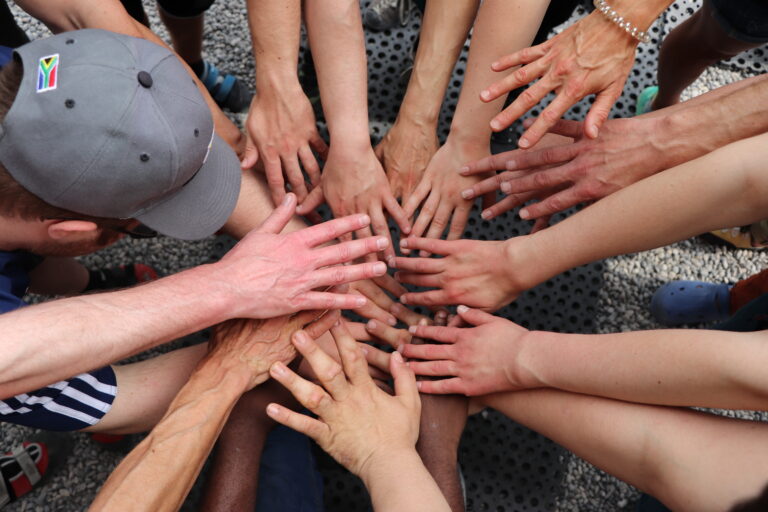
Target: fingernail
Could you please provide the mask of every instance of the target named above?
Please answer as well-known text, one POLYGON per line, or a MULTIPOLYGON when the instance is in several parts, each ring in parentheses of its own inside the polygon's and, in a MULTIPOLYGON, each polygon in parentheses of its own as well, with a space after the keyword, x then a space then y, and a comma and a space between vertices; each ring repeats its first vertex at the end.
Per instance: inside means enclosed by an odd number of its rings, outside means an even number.
POLYGON ((528 210, 524 208, 519 211, 519 215, 521 218, 522 219, 528 219, 529 217, 529 212, 528 210))
POLYGON ((514 170, 517 168, 517 164, 515 160, 511 160, 506 163, 506 169, 509 170, 514 170))
POLYGON ((279 410, 278 406, 274 404, 270 404, 267 408, 267 413, 272 416, 276 416, 278 414, 279 410))
POLYGON ((491 64, 492 68, 496 68, 501 64, 497 61, 496 61, 491 64))
POLYGON ((367 347, 366 346, 362 346, 361 349, 364 355, 367 356, 369 353, 369 351, 367 347))
POLYGON ((480 95, 483 100, 489 100, 491 95, 489 91, 487 90, 485 90, 481 92, 480 95))
POLYGON ((387 270, 387 265, 382 262, 378 262, 373 266, 373 270, 376 275, 383 275, 387 270))
POLYGON ((512 188, 510 183, 506 181, 502 183, 500 189, 506 194, 510 194, 512 188))
POLYGON ((465 189, 467 190, 463 190, 461 193, 462 198, 466 199, 470 199, 472 198, 474 194, 472 189, 465 189))
POLYGON ((405 226, 402 230, 403 233, 407 235, 411 232, 411 226, 405 226))
POLYGON ((422 388, 422 383, 421 381, 417 381, 416 383, 417 389, 421 390, 422 388))
POLYGON ((393 276, 395 280, 399 281, 401 276, 400 277, 400 272, 395 272, 393 276))
POLYGON ((395 268, 395 257, 390 255, 386 258, 387 264, 390 268, 395 268))
POLYGON ((401 305, 397 303, 393 303, 391 307, 390 305, 389 312, 395 315, 396 315, 402 312, 402 307, 401 305))
POLYGON ((408 243, 407 239, 401 239, 400 242, 400 247, 402 248, 406 248, 408 247, 408 243))
POLYGON ((288 195, 287 193, 282 202, 283 207, 284 206, 287 206, 292 200, 292 198, 293 194, 289 193, 288 195))
POLYGON ((376 244, 378 249, 385 249, 389 244, 389 240, 384 237, 377 239, 376 244))
POLYGON ((590 127, 588 130, 588 135, 592 138, 597 138, 599 133, 598 130, 599 129, 595 126, 590 126, 590 127))
POLYGON ((341 326, 341 322, 338 320, 334 323, 334 327, 339 327, 341 326))
POLYGON ((404 349, 406 345, 407 344, 403 343, 396 348, 395 352, 402 354, 403 354, 404 350, 404 349))
POLYGON ((526 137, 521 137, 523 138, 519 139, 518 144, 519 147, 525 149, 529 147, 530 146, 530 142, 529 141, 526 137))
POLYGON ((376 330, 377 326, 377 323, 373 320, 369 320, 369 321, 366 326, 368 329, 372 330, 376 330))
POLYGON ((461 167, 458 172, 461 174, 462 174, 466 173, 470 171, 470 168, 467 166, 463 166, 465 167, 461 167))
POLYGON ((428 323, 427 319, 421 319, 418 323, 419 326, 424 326, 428 325, 428 323))
POLYGON ((307 342, 306 335, 299 332, 298 332, 294 334, 293 339, 294 343, 297 345, 306 345, 307 342))
POLYGON ((406 295, 402 295, 400 298, 400 302, 403 304, 407 304, 407 300, 406 295))
POLYGON ((495 131, 497 131, 501 129, 501 123, 498 121, 494 119, 495 120, 492 120, 490 124, 491 128, 495 131))
POLYGON ((357 307, 362 307, 366 305, 367 301, 367 299, 366 298, 361 296, 362 297, 357 297, 355 303, 357 307))
POLYGON ((408 329, 408 331, 412 334, 416 334, 417 328, 416 326, 410 326, 408 329))
POLYGON ((271 368, 273 373, 281 376, 286 374, 286 370, 283 364, 279 362, 274 363, 271 368))
POLYGON ((486 220, 490 219, 492 215, 492 214, 491 210, 485 210, 481 213, 481 217, 486 220))
POLYGON ((464 313, 468 311, 469 309, 467 306, 463 305, 459 305, 457 308, 458 313, 464 313))
POLYGON ((388 320, 387 319, 389 325, 394 327, 397 323, 397 320, 393 317, 389 317, 388 320))
POLYGON ((393 352, 392 356, 394 360, 397 364, 402 364, 404 361, 402 356, 400 352, 393 352))
POLYGON ((368 215, 364 214, 358 217, 358 223, 362 226, 366 226, 370 224, 370 218, 368 215))

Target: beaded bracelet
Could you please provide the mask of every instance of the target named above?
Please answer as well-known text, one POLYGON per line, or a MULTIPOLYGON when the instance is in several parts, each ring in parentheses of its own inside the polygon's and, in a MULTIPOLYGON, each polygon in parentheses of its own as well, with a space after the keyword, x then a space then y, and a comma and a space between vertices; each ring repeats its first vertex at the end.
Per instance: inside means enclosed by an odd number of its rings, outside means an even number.
POLYGON ((645 31, 643 31, 634 26, 620 15, 611 7, 606 2, 606 0, 593 0, 593 3, 596 9, 600 11, 602 14, 632 37, 643 43, 650 43, 650 35, 645 31))

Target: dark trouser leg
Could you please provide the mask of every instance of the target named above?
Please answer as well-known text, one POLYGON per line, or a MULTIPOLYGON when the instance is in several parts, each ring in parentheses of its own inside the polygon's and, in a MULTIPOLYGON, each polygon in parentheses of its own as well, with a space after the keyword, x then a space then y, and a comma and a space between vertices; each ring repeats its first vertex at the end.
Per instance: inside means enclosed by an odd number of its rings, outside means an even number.
POLYGON ((30 41, 26 34, 17 24, 14 17, 5 1, 0 0, 0 46, 15 48, 30 41))

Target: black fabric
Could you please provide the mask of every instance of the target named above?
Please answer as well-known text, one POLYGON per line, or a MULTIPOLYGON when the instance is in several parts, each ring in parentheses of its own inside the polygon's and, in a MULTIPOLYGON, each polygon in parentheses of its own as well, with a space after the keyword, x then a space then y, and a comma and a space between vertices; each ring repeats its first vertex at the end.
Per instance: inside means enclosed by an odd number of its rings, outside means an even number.
POLYGON ((158 4, 162 7, 162 9, 172 16, 180 18, 190 18, 199 16, 209 9, 215 0, 158 0, 158 4))
POLYGON ((768 3, 764 0, 707 0, 713 11, 715 17, 729 36, 741 41, 760 44, 768 42, 768 3))
POLYGON ((25 32, 18 26, 12 13, 6 1, 0 0, 0 46, 15 48, 24 44, 30 41, 25 32))

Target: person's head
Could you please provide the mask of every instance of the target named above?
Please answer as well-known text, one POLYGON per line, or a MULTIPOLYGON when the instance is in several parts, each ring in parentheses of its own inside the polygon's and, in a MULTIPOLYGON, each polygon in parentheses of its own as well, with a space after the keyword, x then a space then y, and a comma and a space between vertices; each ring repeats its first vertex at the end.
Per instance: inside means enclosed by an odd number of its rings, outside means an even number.
POLYGON ((139 230, 141 235, 151 231, 139 223, 167 235, 185 239, 203 238, 220 229, 233 209, 239 192, 240 166, 235 155, 214 133, 210 112, 195 83, 178 60, 167 49, 143 40, 99 30, 85 30, 62 34, 25 45, 16 50, 13 61, 0 72, 0 218, 24 228, 25 238, 24 248, 40 254, 71 255, 88 253, 115 241, 122 234, 139 230))

